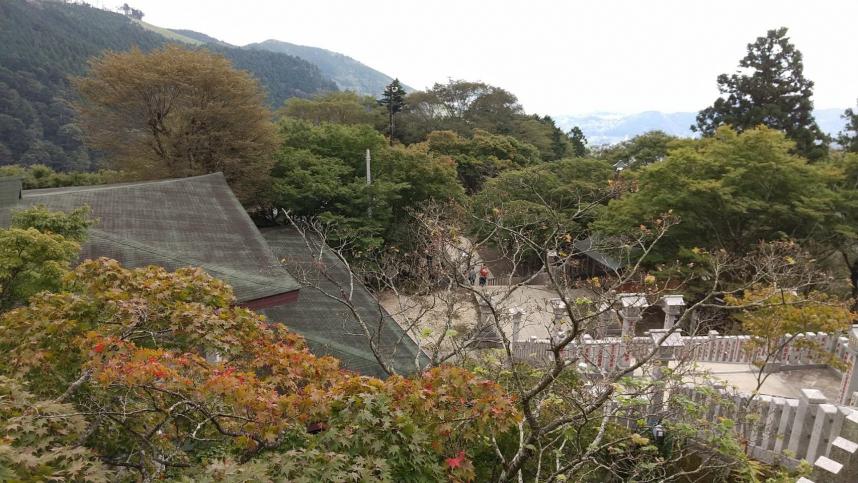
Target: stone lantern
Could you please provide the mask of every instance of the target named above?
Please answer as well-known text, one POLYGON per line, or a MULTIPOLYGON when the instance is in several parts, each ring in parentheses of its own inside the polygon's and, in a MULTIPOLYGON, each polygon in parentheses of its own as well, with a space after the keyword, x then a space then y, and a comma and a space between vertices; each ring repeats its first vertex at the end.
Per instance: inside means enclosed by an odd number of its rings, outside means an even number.
POLYGON ((622 331, 622 336, 630 338, 635 336, 635 325, 641 320, 643 310, 647 308, 649 304, 646 299, 645 294, 632 293, 618 295, 621 307, 620 314, 623 320, 622 331))
POLYGON ((668 330, 672 328, 681 315, 686 305, 682 295, 666 295, 661 298, 658 304, 661 306, 665 314, 663 329, 668 330))

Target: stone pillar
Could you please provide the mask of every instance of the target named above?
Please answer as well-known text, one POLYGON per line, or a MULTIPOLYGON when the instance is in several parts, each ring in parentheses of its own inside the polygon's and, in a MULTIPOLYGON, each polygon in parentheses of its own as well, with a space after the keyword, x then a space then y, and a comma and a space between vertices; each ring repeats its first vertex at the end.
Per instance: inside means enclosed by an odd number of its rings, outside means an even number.
POLYGON ((853 392, 858 391, 858 372, 856 372, 855 367, 858 360, 858 324, 853 324, 848 336, 849 340, 848 346, 849 354, 848 360, 849 366, 842 378, 840 396, 839 400, 840 404, 849 405, 853 392))
POLYGON ((817 457, 823 456, 827 453, 828 447, 834 438, 831 435, 833 423, 837 413, 837 407, 831 404, 820 404, 818 407, 811 438, 809 444, 806 459, 811 462, 816 460, 817 457))
POLYGON ((659 383, 663 378, 663 368, 667 365, 667 361, 656 359, 652 361, 652 367, 651 376, 655 385, 652 394, 651 405, 648 412, 651 414, 651 420, 647 422, 650 426, 654 426, 658 421, 660 413, 664 410, 664 388, 659 385, 659 383))
POLYGON ((854 482, 858 477, 858 444, 842 437, 837 437, 832 443, 828 458, 840 464, 841 466, 841 479, 836 483, 847 483, 854 482))
POLYGON ((520 338, 520 332, 522 319, 524 311, 518 307, 514 307, 510 309, 509 308, 509 312, 512 325, 512 332, 511 336, 513 344, 518 343, 520 338))
POLYGON ((560 258, 556 250, 549 250, 547 253, 547 266, 546 268, 552 278, 556 281, 558 273, 558 269, 560 258))
POLYGON ((782 409, 781 416, 778 426, 773 449, 777 453, 781 453, 783 449, 787 449, 795 421, 795 417, 798 407, 799 401, 795 399, 790 398, 785 400, 785 404, 782 409))
POLYGON ((812 389, 801 389, 801 394, 799 399, 792 430, 789 441, 788 449, 794 454, 796 459, 802 459, 806 458, 817 416, 818 405, 827 403, 827 400, 820 390, 812 389))
POLYGON ((774 442, 776 438, 781 417, 786 403, 784 397, 772 397, 769 407, 768 415, 765 422, 762 441, 760 445, 763 450, 772 450, 774 447, 774 442))
POLYGON ((552 312, 552 320, 553 324, 551 330, 551 338, 556 341, 560 336, 561 328, 567 320, 566 304, 559 298, 550 299, 549 302, 552 312))
POLYGON ((614 321, 612 316, 613 312, 611 305, 604 301, 600 306, 597 318, 596 325, 593 335, 594 339, 604 339, 608 334, 608 329, 612 326, 614 321))
POLYGON ((485 326, 491 319, 491 311, 490 302, 485 299, 482 295, 477 295, 478 311, 479 311, 478 316, 479 327, 481 328, 485 326))
MULTIPOLYGON (((653 346, 657 347, 654 359, 652 359, 653 366, 652 371, 652 377, 654 384, 652 395, 652 404, 650 408, 650 412, 654 418, 664 410, 664 387, 659 384, 663 379, 664 373, 664 369, 668 367, 670 362, 676 360, 677 355, 684 345, 682 338, 679 334, 675 333, 668 334, 669 331, 665 330, 653 329, 649 333, 653 346)), ((658 421, 651 421, 649 425, 654 425, 658 421)))

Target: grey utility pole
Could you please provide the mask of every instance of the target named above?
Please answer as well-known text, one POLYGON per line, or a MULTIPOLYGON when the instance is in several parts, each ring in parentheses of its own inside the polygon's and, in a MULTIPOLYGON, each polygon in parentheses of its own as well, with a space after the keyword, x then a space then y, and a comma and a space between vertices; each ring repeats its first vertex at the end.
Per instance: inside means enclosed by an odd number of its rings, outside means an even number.
POLYGON ((371 156, 370 151, 368 148, 366 151, 366 184, 369 185, 371 184, 371 156))
MULTIPOLYGON (((371 184, 371 158, 370 149, 366 149, 366 182, 368 188, 371 184)), ((368 204, 367 214, 370 219, 372 216, 372 199, 370 193, 369 206, 368 204)))

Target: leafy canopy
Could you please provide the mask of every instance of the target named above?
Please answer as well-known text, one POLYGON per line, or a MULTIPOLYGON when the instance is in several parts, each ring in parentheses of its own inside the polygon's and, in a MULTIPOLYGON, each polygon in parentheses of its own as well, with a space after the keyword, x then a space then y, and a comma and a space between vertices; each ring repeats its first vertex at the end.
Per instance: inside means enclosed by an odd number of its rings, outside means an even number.
POLYGON ((472 466, 447 467, 443 461, 482 446, 490 433, 504 431, 519 418, 512 403, 500 387, 461 368, 441 367, 412 379, 395 376, 383 381, 342 371, 336 359, 310 355, 302 339, 235 303, 231 288, 198 269, 188 268, 171 273, 157 266, 127 270, 111 259, 87 260, 68 275, 61 290, 37 294, 28 305, 6 312, 0 320, 1 373, 15 376, 43 399, 58 399, 74 406, 74 418, 86 418, 85 446, 120 472, 136 471, 139 475, 221 479, 236 472, 252 479, 288 478, 314 473, 330 482, 328 474, 363 474, 367 479, 436 481, 440 479, 469 479, 472 466))
POLYGON ((846 152, 858 153, 858 113, 851 108, 847 108, 842 116, 846 123, 843 130, 837 135, 837 143, 841 145, 846 152))
POLYGON ((384 121, 384 109, 378 105, 376 100, 370 96, 362 96, 350 91, 344 92, 332 92, 319 94, 311 99, 297 98, 288 99, 278 113, 286 117, 307 121, 317 125, 324 122, 342 124, 364 124, 371 125, 379 129, 383 129, 384 121))
POLYGON ((595 226, 598 230, 611 234, 624 233, 637 229, 642 221, 656 219, 670 211, 679 217, 681 223, 673 227, 656 249, 660 257, 674 260, 681 248, 724 249, 732 253, 743 253, 761 241, 788 238, 803 240, 828 237, 827 227, 839 225, 841 197, 831 188, 841 175, 840 171, 829 166, 808 164, 807 160, 790 153, 794 145, 783 133, 765 127, 755 128, 739 134, 723 126, 713 136, 685 143, 671 151, 663 161, 625 175, 637 187, 635 191, 609 203, 595 226))
POLYGON ((276 132, 271 120, 271 114, 264 104, 264 93, 258 82, 247 72, 236 70, 225 57, 202 50, 189 50, 172 45, 147 53, 134 49, 123 53, 109 52, 91 61, 89 75, 75 79, 74 84, 82 99, 76 106, 90 146, 107 154, 117 167, 143 178, 181 177, 222 171, 241 200, 250 200, 266 177, 276 145, 276 132))
POLYGON ((316 216, 335 224, 337 229, 333 235, 339 239, 354 238, 358 241, 357 249, 364 250, 383 246, 408 243, 405 227, 409 212, 431 200, 446 201, 460 198, 462 194, 453 165, 449 158, 437 156, 418 148, 388 147, 383 136, 369 125, 348 125, 325 123, 315 125, 302 121, 288 118, 281 121, 281 130, 284 142, 272 172, 272 202, 275 207, 291 211, 295 216, 316 216), (367 148, 372 152, 372 183, 367 186, 365 156, 367 148))
POLYGON ((712 136, 720 125, 729 125, 740 131, 754 128, 760 125, 783 131, 795 144, 792 151, 812 161, 820 159, 827 154, 828 138, 820 129, 812 115, 813 103, 811 99, 814 83, 804 77, 802 53, 790 42, 786 27, 767 31, 766 37, 760 37, 753 43, 748 45, 748 53, 739 63, 740 71, 731 75, 721 74, 717 80, 721 97, 697 115, 697 124, 691 129, 712 136))

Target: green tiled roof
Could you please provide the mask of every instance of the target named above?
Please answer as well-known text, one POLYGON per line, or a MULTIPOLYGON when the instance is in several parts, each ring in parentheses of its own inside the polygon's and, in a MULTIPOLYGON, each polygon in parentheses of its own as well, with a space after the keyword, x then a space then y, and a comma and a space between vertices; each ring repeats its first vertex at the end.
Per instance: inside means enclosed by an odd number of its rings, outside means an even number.
POLYGON ((57 188, 24 191, 20 206, 44 205, 53 210, 69 211, 84 205, 90 206, 96 224, 82 250, 82 258, 109 257, 119 260, 126 266, 135 267, 153 264, 172 270, 187 266, 199 266, 215 277, 222 279, 232 286, 239 303, 299 289, 300 285, 280 265, 256 227, 232 192, 221 173, 201 176, 170 180, 83 187, 57 188))
POLYGON ((18 203, 21 197, 22 189, 22 181, 20 177, 0 177, 0 207, 5 207, 14 205, 18 203))
MULTIPOLYGON (((302 287, 289 272, 312 264, 302 239, 289 229, 267 229, 262 235, 233 194, 222 175, 217 174, 170 180, 83 187, 56 188, 24 191, 20 203, 13 203, 14 182, 8 185, 9 205, 0 204, 0 222, 7 226, 12 209, 40 204, 54 210, 69 211, 88 204, 96 221, 82 250, 82 258, 107 257, 116 259, 129 267, 159 265, 171 270, 187 266, 197 266, 232 285, 239 303, 300 289, 298 301, 261 310, 270 320, 284 323, 288 328, 304 336, 314 353, 331 355, 341 360, 344 367, 362 374, 382 377, 386 375, 372 353, 367 340, 347 308, 313 287, 302 287), (279 259, 288 260, 285 269, 279 259)), ((413 341, 379 305, 373 296, 364 286, 355 287, 354 302, 361 316, 374 324, 383 355, 400 374, 412 373, 427 361, 413 341)), ((326 254, 326 263, 334 269, 334 275, 347 281, 347 271, 332 255, 326 254)), ((4 187, 0 177, 0 199, 4 187)), ((330 290, 330 283, 322 287, 330 290)))
MULTIPOLYGON (((298 302, 261 310, 272 320, 283 322, 286 326, 305 337, 314 353, 329 354, 343 361, 343 367, 365 374, 384 378, 385 374, 371 351, 369 343, 358 322, 347 307, 324 293, 340 295, 336 285, 319 276, 318 284, 321 289, 308 286, 301 288, 298 302)), ((352 301, 358 312, 372 329, 372 334, 378 338, 381 355, 400 374, 412 373, 427 363, 426 357, 392 317, 378 304, 377 300, 367 288, 356 282, 353 294, 352 301)), ((304 241, 295 231, 288 227, 262 228, 263 235, 278 258, 286 260, 286 266, 297 278, 301 279, 299 270, 314 270, 312 258, 304 241)), ((324 263, 333 277, 348 285, 348 272, 333 254, 325 252, 324 263)))

